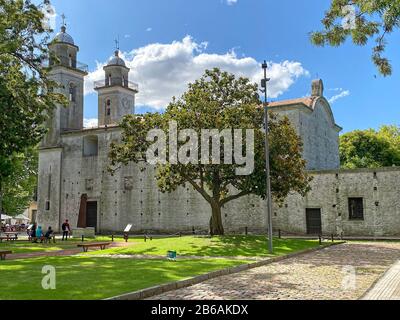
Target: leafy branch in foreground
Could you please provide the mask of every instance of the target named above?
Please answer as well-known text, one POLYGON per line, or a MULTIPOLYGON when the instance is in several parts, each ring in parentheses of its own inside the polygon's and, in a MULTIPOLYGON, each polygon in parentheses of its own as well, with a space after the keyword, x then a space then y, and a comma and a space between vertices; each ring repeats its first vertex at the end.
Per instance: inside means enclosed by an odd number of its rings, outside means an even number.
POLYGON ((392 67, 390 62, 384 55, 387 43, 386 39, 389 34, 400 28, 400 0, 332 0, 330 8, 325 14, 322 23, 325 30, 311 33, 311 39, 312 43, 318 46, 323 46, 327 45, 336 46, 340 46, 350 37, 355 45, 365 46, 370 38, 375 38, 375 46, 373 47, 372 58, 373 62, 383 76, 388 76, 392 74, 392 67))

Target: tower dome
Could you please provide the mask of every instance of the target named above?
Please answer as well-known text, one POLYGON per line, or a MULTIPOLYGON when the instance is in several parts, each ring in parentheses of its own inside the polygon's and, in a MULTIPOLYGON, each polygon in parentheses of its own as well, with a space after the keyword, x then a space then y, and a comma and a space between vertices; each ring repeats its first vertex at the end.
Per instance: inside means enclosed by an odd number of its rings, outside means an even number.
POLYGON ((110 66, 121 66, 126 67, 125 61, 121 58, 119 56, 119 51, 117 50, 116 49, 114 57, 112 57, 109 61, 107 65, 110 66))
POLYGON ((56 42, 65 43, 69 44, 74 45, 74 41, 72 37, 67 33, 66 32, 66 27, 64 26, 61 27, 61 32, 60 32, 55 36, 54 41, 56 42))

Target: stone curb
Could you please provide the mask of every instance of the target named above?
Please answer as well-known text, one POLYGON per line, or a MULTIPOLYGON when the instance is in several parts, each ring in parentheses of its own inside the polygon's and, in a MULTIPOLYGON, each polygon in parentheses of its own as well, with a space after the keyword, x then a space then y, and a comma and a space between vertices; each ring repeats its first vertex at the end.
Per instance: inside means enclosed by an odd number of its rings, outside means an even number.
POLYGON ((358 300, 365 300, 365 299, 368 295, 375 287, 376 285, 388 275, 391 270, 399 261, 397 261, 391 265, 386 271, 377 278, 365 292, 358 300))
POLYGON ((234 267, 211 272, 191 278, 179 281, 156 286, 125 294, 105 299, 103 300, 142 300, 148 298, 167 292, 192 286, 208 280, 227 275, 233 274, 267 265, 295 257, 314 252, 345 243, 343 240, 342 242, 332 243, 324 245, 314 248, 282 256, 272 258, 248 264, 241 265, 234 267))

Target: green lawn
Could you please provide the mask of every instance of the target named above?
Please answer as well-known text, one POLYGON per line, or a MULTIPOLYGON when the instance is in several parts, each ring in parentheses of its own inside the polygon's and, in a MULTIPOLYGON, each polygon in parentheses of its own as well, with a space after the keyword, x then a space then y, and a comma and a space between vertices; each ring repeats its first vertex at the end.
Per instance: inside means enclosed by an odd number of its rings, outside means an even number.
MULTIPOLYGON (((101 251, 92 251, 82 256, 50 257, 0 261, 0 282, 2 286, 0 293, 0 300, 9 299, 79 300, 101 299, 138 290, 156 285, 184 279, 209 272, 247 263, 251 261, 250 257, 269 257, 265 236, 244 236, 206 237, 185 236, 187 237, 160 238, 145 242, 142 238, 130 238, 129 247, 114 248, 101 251), (166 256, 168 250, 177 250, 178 257, 177 261, 123 258, 105 258, 90 256, 101 254, 114 254, 133 255, 138 254, 166 256), (41 283, 43 275, 41 271, 44 265, 54 266, 56 270, 57 289, 48 291, 41 288, 41 283), (191 256, 204 256, 204 259, 179 259, 179 256, 191 256), (222 256, 227 258, 219 259, 210 259, 205 256, 222 256), (244 257, 235 260, 229 257, 244 257)), ((9 249, 16 253, 43 251, 51 251, 74 248, 79 241, 63 242, 59 240, 57 244, 32 244, 27 242, 7 243, 0 244, 0 250, 9 249)), ((275 256, 279 256, 318 247, 318 241, 310 240, 280 239, 274 239, 275 256)), ((90 241, 109 241, 108 237, 100 237, 90 241)))
MULTIPOLYGON (((10 250, 17 254, 24 253, 47 252, 57 251, 69 249, 77 248, 77 244, 83 243, 78 239, 71 239, 64 242, 58 239, 55 244, 53 242, 45 244, 37 243, 32 243, 27 241, 23 241, 9 242, 4 241, 0 243, 0 250, 10 250)), ((96 242, 111 241, 111 237, 105 236, 101 236, 94 239, 85 239, 85 242, 96 242)), ((120 242, 124 241, 122 237, 115 237, 114 242, 120 242)))
MULTIPOLYGON (((187 236, 183 237, 169 238, 148 240, 145 243, 143 239, 135 239, 130 241, 131 246, 127 248, 114 248, 101 251, 102 254, 110 254, 135 255, 140 254, 165 256, 168 250, 172 250, 177 251, 177 254, 183 256, 187 255, 200 256, 220 256, 231 257, 235 256, 252 257, 265 257, 270 256, 267 247, 267 241, 265 237, 261 236, 243 236, 203 237, 187 236)), ((274 253, 272 256, 279 256, 320 246, 317 240, 276 239, 274 240, 274 253)), ((98 254, 98 252, 90 252, 87 254, 98 254)))
POLYGON ((216 259, 212 260, 182 260, 175 262, 164 260, 147 260, 77 257, 58 257, 30 259, 0 262, 0 283, 2 283, 2 290, 0 290, 0 300, 60 300, 93 300, 106 298, 138 290, 160 284, 171 282, 222 269, 242 264, 246 261, 216 259), (56 267, 56 290, 44 290, 41 285, 43 275, 41 270, 46 264, 56 267))
MULTIPOLYGON (((118 254, 131 255, 140 254, 165 256, 168 250, 173 250, 177 251, 178 255, 211 256, 225 256, 229 257, 236 256, 251 257, 249 256, 257 257, 270 256, 267 249, 267 245, 265 237, 261 236, 244 236, 206 237, 184 236, 186 237, 162 238, 158 238, 145 242, 142 237, 131 237, 129 241, 130 247, 126 248, 114 248, 101 251, 102 254, 118 254)), ((57 240, 56 244, 51 243, 45 244, 36 243, 34 244, 26 241, 8 242, 4 242, 0 243, 0 250, 10 250, 14 253, 22 253, 49 252, 76 248, 80 241, 77 239, 64 242, 57 240)), ((318 241, 314 240, 278 239, 274 239, 274 252, 273 256, 278 256, 319 246, 318 241)), ((86 239, 85 242, 111 241, 111 238, 107 236, 100 236, 95 239, 86 239)), ((115 237, 115 242, 120 242, 125 241, 120 237, 115 237)), ((97 250, 88 253, 91 254, 98 254, 97 250)))
POLYGON ((57 251, 68 249, 75 248, 78 242, 74 242, 62 243, 60 242, 55 244, 51 243, 48 244, 32 243, 25 241, 19 241, 17 242, 6 242, 0 243, 0 250, 11 250, 12 252, 17 254, 24 253, 46 252, 57 251))

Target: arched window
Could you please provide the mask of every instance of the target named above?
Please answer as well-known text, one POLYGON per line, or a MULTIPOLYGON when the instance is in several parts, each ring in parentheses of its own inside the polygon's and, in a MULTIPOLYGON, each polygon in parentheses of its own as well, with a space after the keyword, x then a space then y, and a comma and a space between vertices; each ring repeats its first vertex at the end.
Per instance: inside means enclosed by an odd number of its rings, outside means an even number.
POLYGON ((93 156, 97 156, 98 154, 98 137, 96 136, 85 136, 83 139, 83 156, 88 157, 93 156))
POLYGON ((72 102, 76 102, 76 86, 72 83, 70 83, 69 88, 69 101, 72 102))
POLYGON ((106 104, 106 116, 111 116, 111 100, 109 99, 107 99, 106 104))

